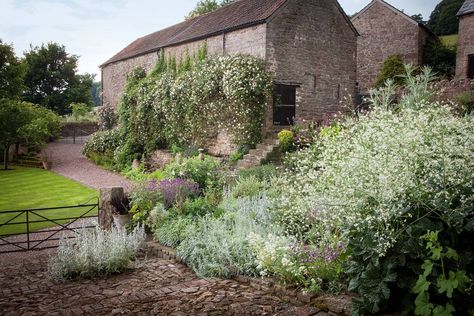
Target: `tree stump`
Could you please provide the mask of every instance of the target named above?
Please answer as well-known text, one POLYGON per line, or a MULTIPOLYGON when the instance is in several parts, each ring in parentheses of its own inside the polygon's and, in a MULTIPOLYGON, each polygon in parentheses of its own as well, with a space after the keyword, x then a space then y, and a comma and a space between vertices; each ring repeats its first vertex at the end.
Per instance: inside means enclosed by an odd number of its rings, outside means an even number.
POLYGON ((112 228, 113 220, 113 215, 115 208, 112 203, 112 201, 117 199, 122 200, 125 194, 123 187, 114 187, 110 188, 100 188, 99 209, 99 225, 102 229, 106 230, 110 230, 112 228))

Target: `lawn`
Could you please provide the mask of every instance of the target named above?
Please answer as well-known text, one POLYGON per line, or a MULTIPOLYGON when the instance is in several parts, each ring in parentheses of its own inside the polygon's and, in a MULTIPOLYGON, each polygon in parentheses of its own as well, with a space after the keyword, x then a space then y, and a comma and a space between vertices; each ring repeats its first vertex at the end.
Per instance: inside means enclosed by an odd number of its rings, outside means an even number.
MULTIPOLYGON (((14 167, 14 170, 0 171, 0 211, 11 210, 18 210, 36 208, 42 208, 77 205, 82 204, 93 204, 97 202, 98 193, 94 190, 84 186, 79 183, 45 170, 14 167)), ((77 216, 86 212, 90 208, 81 208, 54 210, 43 211, 38 213, 47 218, 52 219, 71 217, 77 216)), ((26 231, 26 224, 21 224, 6 226, 1 226, 6 222, 20 213, 0 214, 0 235, 9 234, 22 233, 26 231)), ((54 223, 34 223, 30 225, 30 229, 33 230, 54 226, 54 223)), ((25 215, 23 214, 11 222, 20 222, 25 221, 25 215)), ((29 220, 40 220, 40 217, 32 215, 29 220)))
POLYGON ((456 46, 458 43, 458 36, 457 34, 453 34, 453 35, 440 36, 440 38, 443 44, 447 46, 456 46))

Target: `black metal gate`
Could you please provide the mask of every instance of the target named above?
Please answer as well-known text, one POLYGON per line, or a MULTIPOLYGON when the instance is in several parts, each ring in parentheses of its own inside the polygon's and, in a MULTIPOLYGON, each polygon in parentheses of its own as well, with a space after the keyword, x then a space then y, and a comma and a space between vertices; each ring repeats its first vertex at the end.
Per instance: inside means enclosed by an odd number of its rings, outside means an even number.
POLYGON ((98 200, 97 203, 58 207, 0 211, 0 253, 8 253, 32 250, 40 250, 58 247, 58 242, 63 235, 69 238, 73 238, 75 230, 96 227, 89 223, 79 222, 83 219, 90 220, 98 217, 98 200), (78 215, 60 217, 62 213, 69 213, 73 212, 78 215), (7 232, 10 227, 14 227, 15 232, 7 232), (5 222, 1 222, 1 217, 8 218, 5 222), (50 227, 52 223, 54 227, 50 227))

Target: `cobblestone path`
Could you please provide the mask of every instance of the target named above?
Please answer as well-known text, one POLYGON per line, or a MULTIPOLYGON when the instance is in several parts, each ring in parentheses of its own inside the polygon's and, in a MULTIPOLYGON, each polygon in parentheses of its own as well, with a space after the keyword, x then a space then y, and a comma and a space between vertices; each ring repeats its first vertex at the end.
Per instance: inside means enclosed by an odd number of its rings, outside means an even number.
POLYGON ((154 315, 317 315, 328 315, 313 307, 308 307, 280 298, 269 291, 256 289, 247 283, 213 278, 201 279, 185 266, 176 262, 156 257, 143 259, 136 268, 119 275, 98 279, 73 281, 62 284, 51 282, 47 276, 47 253, 18 262, 3 263, 0 269, 0 315, 154 315))

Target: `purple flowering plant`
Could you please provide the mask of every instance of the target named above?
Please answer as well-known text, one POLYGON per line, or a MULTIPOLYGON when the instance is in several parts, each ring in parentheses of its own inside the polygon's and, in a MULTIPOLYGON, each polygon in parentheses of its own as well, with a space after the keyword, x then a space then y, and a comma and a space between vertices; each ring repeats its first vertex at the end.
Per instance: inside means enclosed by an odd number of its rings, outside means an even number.
POLYGON ((200 190, 199 186, 196 182, 179 178, 174 179, 168 179, 160 181, 158 185, 160 191, 162 195, 163 203, 166 208, 170 208, 177 205, 181 205, 183 203, 188 199, 196 198, 200 194, 200 190))
POLYGON ((293 243, 289 249, 289 254, 293 259, 297 267, 296 271, 300 271, 302 275, 297 275, 296 281, 306 289, 317 292, 317 287, 324 288, 327 290, 334 291, 334 285, 340 283, 343 276, 343 263, 346 258, 346 247, 343 243, 339 243, 318 245, 311 245, 299 243, 293 243))

